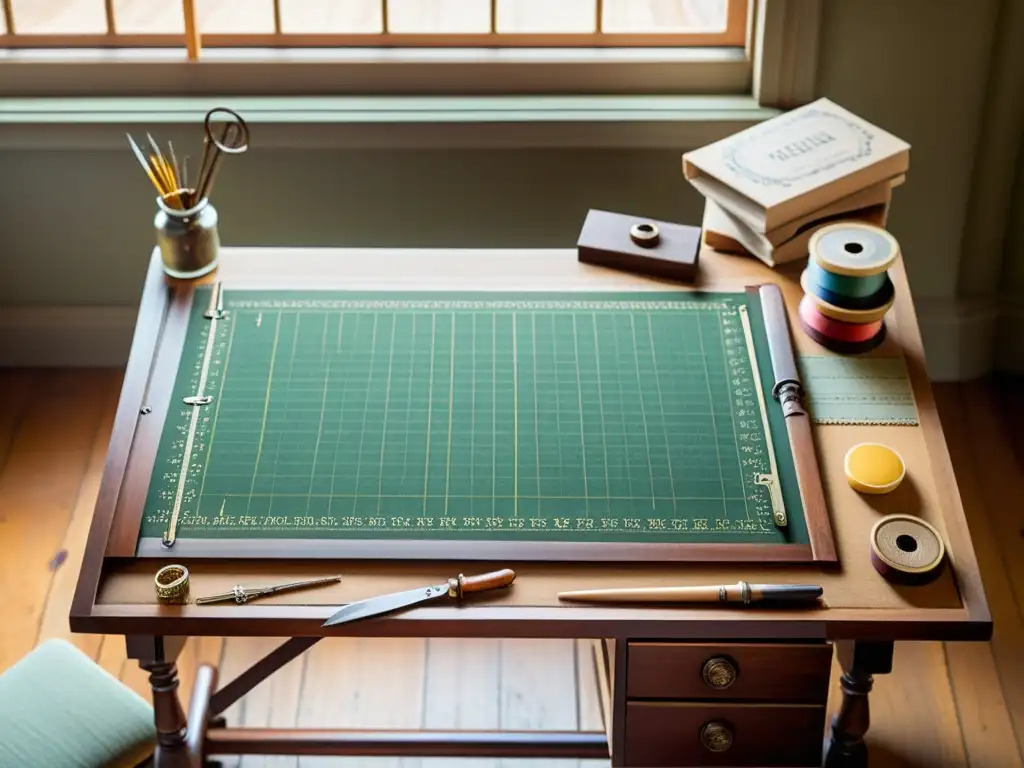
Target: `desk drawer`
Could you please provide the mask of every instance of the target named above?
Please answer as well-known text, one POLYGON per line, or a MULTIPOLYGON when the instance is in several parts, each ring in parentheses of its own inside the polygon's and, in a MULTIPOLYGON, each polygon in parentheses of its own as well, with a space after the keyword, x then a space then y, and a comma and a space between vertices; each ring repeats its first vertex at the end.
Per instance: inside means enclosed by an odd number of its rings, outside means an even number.
POLYGON ((625 732, 625 765, 655 767, 663 766, 821 766, 826 712, 825 706, 793 704, 782 705, 669 702, 629 702, 627 706, 625 732))
POLYGON ((628 652, 627 697, 653 699, 723 699, 743 701, 759 701, 824 703, 827 698, 833 648, 828 644, 740 644, 631 643, 628 652))

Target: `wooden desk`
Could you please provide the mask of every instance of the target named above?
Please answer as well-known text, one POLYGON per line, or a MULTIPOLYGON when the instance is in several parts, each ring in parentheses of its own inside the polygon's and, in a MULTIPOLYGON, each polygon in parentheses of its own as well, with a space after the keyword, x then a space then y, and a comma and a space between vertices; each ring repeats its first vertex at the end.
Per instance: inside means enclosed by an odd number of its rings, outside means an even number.
MULTIPOLYGON (((130 655, 151 673, 160 742, 158 765, 193 765, 198 754, 239 753, 542 756, 611 756, 613 765, 806 765, 818 762, 817 735, 823 735, 829 664, 834 647, 844 668, 842 708, 831 729, 828 765, 863 765, 871 675, 889 672, 895 640, 987 640, 991 622, 955 479, 925 370, 920 335, 902 262, 890 270, 898 298, 888 317, 889 338, 873 355, 905 354, 920 417, 920 426, 815 426, 815 441, 840 564, 725 565, 719 564, 504 563, 518 572, 515 588, 483 605, 423 607, 403 614, 323 630, 321 624, 340 604, 481 569, 471 562, 197 560, 189 564, 194 595, 341 572, 342 583, 315 591, 277 595, 250 605, 168 606, 156 603, 152 575, 165 561, 119 556, 137 533, 124 524, 146 495, 130 468, 148 449, 136 439, 140 410, 168 372, 158 362, 170 295, 182 286, 166 280, 153 253, 90 536, 70 616, 72 631, 126 635, 130 655), (598 638, 608 693, 608 734, 467 734, 249 731, 227 728, 214 715, 322 636, 369 636, 598 638), (734 583, 738 580, 822 583, 827 607, 810 610, 728 610, 701 607, 631 608, 559 604, 556 592, 573 589, 694 583, 734 583), (936 525, 946 540, 950 567, 928 586, 895 587, 875 573, 868 559, 868 532, 881 513, 910 512, 936 525), (284 636, 296 638, 211 698, 217 672, 201 669, 189 725, 177 700, 174 658, 186 636, 284 636), (903 455, 909 476, 897 493, 865 498, 851 489, 842 474, 843 458, 850 445, 867 440, 886 442, 903 455), (699 736, 711 720, 734 730, 734 743, 725 752, 709 752, 699 736), (702 679, 708 661, 724 657, 725 680, 736 679, 722 690, 702 679)), ((264 284, 296 289, 323 286, 372 289, 457 288, 519 290, 667 290, 672 285, 577 263, 575 251, 245 249, 225 249, 217 275, 229 289, 264 284)), ((784 289, 794 344, 804 353, 827 354, 800 332, 796 319, 799 267, 774 272, 753 260, 704 252, 699 287, 736 291, 751 283, 775 281, 784 289)))

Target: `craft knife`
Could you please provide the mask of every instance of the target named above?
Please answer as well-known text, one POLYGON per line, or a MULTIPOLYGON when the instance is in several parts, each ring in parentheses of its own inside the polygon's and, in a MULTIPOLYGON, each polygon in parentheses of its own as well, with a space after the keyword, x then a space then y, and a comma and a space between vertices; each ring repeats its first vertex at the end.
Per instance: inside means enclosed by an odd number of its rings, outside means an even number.
POLYGON ((515 573, 510 568, 467 578, 462 574, 449 579, 444 583, 380 596, 349 604, 336 612, 322 626, 330 626, 380 615, 442 598, 461 600, 465 594, 506 587, 514 581, 515 573))

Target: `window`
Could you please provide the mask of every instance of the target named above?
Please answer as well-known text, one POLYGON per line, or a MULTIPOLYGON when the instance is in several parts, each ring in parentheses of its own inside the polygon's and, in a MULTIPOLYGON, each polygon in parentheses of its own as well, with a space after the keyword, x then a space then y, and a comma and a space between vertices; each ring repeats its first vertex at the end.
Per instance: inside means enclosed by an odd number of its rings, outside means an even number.
POLYGON ((230 91, 243 94, 418 93, 749 94, 752 69, 749 38, 754 0, 180 0, 0 0, 0 62, 44 62, 52 66, 40 74, 23 67, 0 79, 0 88, 10 95, 74 95, 85 92, 115 95, 155 95, 230 91), (73 66, 84 61, 97 65, 76 73, 73 66), (203 68, 202 78, 194 75, 196 65, 203 68))
POLYGON ((173 0, 3 0, 4 22, 0 44, 6 47, 159 47, 184 46, 186 29, 197 31, 203 47, 422 46, 500 46, 504 47, 605 46, 644 47, 675 46, 744 46, 748 3, 744 0, 187 0, 179 4, 173 0))

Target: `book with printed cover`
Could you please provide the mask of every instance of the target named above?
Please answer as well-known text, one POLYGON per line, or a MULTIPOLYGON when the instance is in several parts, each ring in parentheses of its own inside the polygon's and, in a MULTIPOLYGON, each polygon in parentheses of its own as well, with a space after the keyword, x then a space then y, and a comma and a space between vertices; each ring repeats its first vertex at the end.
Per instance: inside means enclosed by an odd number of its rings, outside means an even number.
POLYGON ((826 207, 836 201, 908 171, 910 144, 857 116, 825 97, 683 155, 683 175, 703 195, 717 203, 755 232, 762 234, 776 230, 788 223, 826 207))
POLYGON ((742 221, 710 199, 706 199, 702 225, 702 242, 712 249, 729 253, 755 256, 771 267, 806 258, 808 254, 808 244, 812 235, 820 228, 839 219, 860 221, 882 227, 886 225, 889 207, 887 201, 845 211, 841 214, 820 218, 801 229, 790 238, 775 245, 762 234, 751 229, 742 221))

